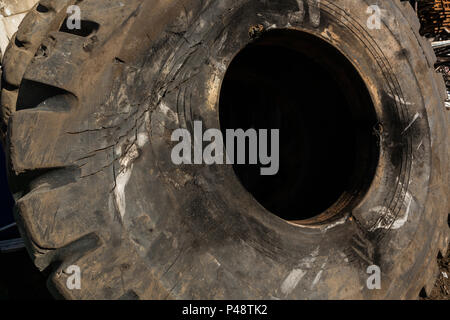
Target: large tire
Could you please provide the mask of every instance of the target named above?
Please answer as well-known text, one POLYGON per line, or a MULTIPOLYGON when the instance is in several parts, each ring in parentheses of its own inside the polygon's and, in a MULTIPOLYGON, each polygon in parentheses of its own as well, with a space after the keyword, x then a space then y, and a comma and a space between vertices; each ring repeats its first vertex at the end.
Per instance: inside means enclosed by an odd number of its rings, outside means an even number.
POLYGON ((118 298, 164 299, 168 298, 221 299, 416 299, 421 291, 430 292, 437 273, 436 256, 446 251, 448 240, 448 162, 447 125, 444 105, 445 87, 440 76, 434 72, 435 58, 430 46, 418 33, 419 24, 408 2, 384 1, 381 30, 367 28, 367 9, 371 2, 362 0, 282 1, 235 0, 203 1, 42 0, 26 17, 5 55, 2 89, 2 126, 10 172, 10 185, 16 200, 16 218, 36 267, 52 271, 48 284, 56 295, 72 299, 118 298), (221 81, 233 57, 248 44, 275 26, 305 31, 326 41, 345 55, 362 77, 372 98, 380 125, 379 158, 375 179, 357 206, 322 222, 309 225, 289 223, 263 209, 241 185, 229 166, 175 166, 170 159, 171 132, 180 126, 191 128, 193 119, 201 119, 208 127, 218 127, 218 101, 221 81), (76 3, 81 7, 82 31, 73 32, 64 27, 67 6, 76 3), (69 275, 64 271, 71 265, 80 266, 81 290, 69 290, 65 284, 69 275), (369 265, 378 265, 381 271, 381 290, 370 290, 366 285, 369 265))

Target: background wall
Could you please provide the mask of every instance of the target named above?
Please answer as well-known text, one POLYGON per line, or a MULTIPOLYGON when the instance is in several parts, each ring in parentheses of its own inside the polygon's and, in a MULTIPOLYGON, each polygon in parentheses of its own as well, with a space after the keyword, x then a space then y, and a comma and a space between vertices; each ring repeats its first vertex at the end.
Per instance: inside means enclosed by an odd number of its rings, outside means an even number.
POLYGON ((38 0, 0 0, 0 49, 2 54, 4 53, 9 41, 17 30, 18 27, 29 9, 31 9, 38 0))

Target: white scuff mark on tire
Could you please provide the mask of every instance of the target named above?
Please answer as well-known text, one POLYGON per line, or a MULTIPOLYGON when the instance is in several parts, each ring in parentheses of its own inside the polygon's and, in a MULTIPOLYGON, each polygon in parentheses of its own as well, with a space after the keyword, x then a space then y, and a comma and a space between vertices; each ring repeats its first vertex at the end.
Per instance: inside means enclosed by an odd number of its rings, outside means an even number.
POLYGON ((382 206, 378 206, 369 210, 369 213, 373 213, 380 216, 380 217, 375 225, 368 230, 372 232, 374 231, 381 228, 388 229, 390 225, 390 220, 392 219, 393 215, 391 211, 389 208, 382 206))
POLYGON ((165 116, 167 116, 170 120, 175 122, 177 124, 179 123, 178 116, 171 108, 167 106, 165 102, 161 102, 159 105, 159 108, 165 116))
POLYGON ((405 208, 405 213, 401 216, 396 216, 389 208, 382 206, 375 207, 369 211, 381 216, 374 227, 370 228, 371 232, 377 229, 383 228, 387 230, 391 229, 395 230, 403 227, 408 220, 410 214, 411 208, 413 201, 413 197, 410 193, 405 190, 404 186, 400 183, 402 189, 403 201, 403 205, 405 208))
POLYGON ((130 149, 119 161, 120 165, 120 171, 116 178, 116 184, 114 192, 117 208, 122 218, 124 217, 126 210, 126 203, 125 188, 128 183, 132 173, 133 169, 133 162, 139 155, 139 151, 137 145, 133 144, 130 149))
POLYGON ((400 103, 404 105, 408 105, 407 106, 413 105, 413 103, 406 101, 402 98, 396 95, 391 95, 393 94, 388 93, 388 96, 393 99, 398 103, 400 103))
POLYGON ((319 251, 320 247, 318 246, 310 255, 304 258, 300 261, 299 266, 301 268, 306 268, 308 269, 312 267, 312 265, 316 260, 319 253, 319 251))
POLYGON ((417 148, 418 151, 423 144, 423 139, 419 144, 417 148))
POLYGON ((118 111, 125 114, 130 112, 132 108, 132 106, 129 100, 128 94, 127 92, 127 88, 126 84, 123 84, 120 88, 118 93, 117 96, 117 101, 116 103, 118 107, 118 111))
POLYGON ((414 116, 412 120, 408 125, 403 131, 402 134, 403 134, 409 129, 410 129, 413 124, 421 117, 420 113, 417 112, 414 116))
POLYGON ((293 269, 283 282, 281 286, 281 292, 286 295, 289 295, 297 286, 300 281, 305 275, 307 272, 301 269, 293 269))
POLYGON ((142 148, 149 140, 149 138, 147 134, 145 133, 139 133, 137 137, 137 144, 139 148, 142 148))
POLYGON ((321 269, 317 274, 313 281, 310 289, 312 290, 317 284, 320 280, 322 275, 327 262, 328 261, 326 261, 322 264, 321 269))
POLYGON ((133 169, 133 165, 131 165, 131 167, 126 169, 119 174, 116 179, 116 186, 114 191, 117 208, 123 220, 126 211, 126 207, 125 188, 131 176, 132 171, 133 169))
POLYGON ((347 256, 344 252, 339 252, 339 254, 343 259, 347 264, 349 261, 348 257, 347 256))
POLYGON ((323 272, 323 270, 320 270, 317 274, 313 281, 312 285, 311 286, 311 291, 314 288, 319 281, 323 272))
POLYGON ((407 221, 409 216, 411 206, 413 198, 409 193, 406 193, 404 201, 404 205, 406 206, 406 210, 404 215, 396 220, 393 224, 391 228, 392 229, 398 229, 402 227, 407 221))
POLYGON ((345 223, 346 222, 348 218, 348 213, 346 216, 327 226, 323 229, 322 228, 322 232, 326 232, 326 231, 335 227, 339 225, 341 225, 345 223))
POLYGON ((209 60, 212 65, 219 70, 219 72, 223 73, 227 71, 227 66, 223 63, 211 57, 209 57, 209 60))
POLYGON ((308 269, 312 268, 312 265, 316 260, 319 254, 319 245, 315 250, 310 253, 310 255, 302 259, 297 267, 290 272, 283 282, 281 286, 281 292, 286 295, 288 295, 295 289, 302 278, 306 275, 307 271, 303 269, 308 269))
POLYGON ((140 132, 136 134, 130 147, 129 140, 128 141, 128 146, 124 143, 117 146, 115 150, 116 154, 120 156, 119 160, 120 168, 119 172, 115 178, 114 196, 117 209, 119 212, 122 219, 124 218, 126 211, 126 198, 125 189, 131 177, 134 165, 133 162, 140 156, 140 151, 149 141, 149 136, 147 132, 149 119, 148 111, 145 115, 145 120, 143 125, 139 129, 140 132), (126 154, 122 154, 124 149, 126 154))

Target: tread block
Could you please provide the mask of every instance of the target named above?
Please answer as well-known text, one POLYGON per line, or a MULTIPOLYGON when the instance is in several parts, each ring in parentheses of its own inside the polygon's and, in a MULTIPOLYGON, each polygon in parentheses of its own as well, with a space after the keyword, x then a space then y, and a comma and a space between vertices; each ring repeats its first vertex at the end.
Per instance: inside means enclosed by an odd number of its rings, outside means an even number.
POLYGON ((70 127, 67 113, 62 113, 47 111, 31 111, 31 109, 17 112, 12 115, 9 122, 10 130, 9 139, 10 151, 9 149, 12 170, 17 174, 31 170, 42 168, 64 167, 72 165, 74 161, 82 156, 83 146, 88 144, 79 136, 66 136, 61 134, 64 127, 70 127))
POLYGON ((7 125, 10 116, 16 109, 16 104, 18 96, 18 89, 14 90, 10 90, 3 88, 1 94, 1 115, 2 121, 4 125, 7 125))
POLYGON ((84 0, 80 5, 82 12, 82 19, 99 25, 97 32, 99 39, 109 39, 115 32, 117 30, 123 29, 127 23, 134 14, 137 8, 142 5, 142 1, 138 0, 130 0, 126 2, 118 0, 112 0, 107 2, 103 2, 101 6, 99 6, 98 2, 94 0, 84 0))
POLYGON ((404 13, 405 18, 407 19, 414 31, 418 33, 420 29, 421 25, 416 13, 408 1, 400 1, 399 5, 404 13))
POLYGON ((74 4, 78 1, 76 0, 42 0, 38 3, 42 6, 43 6, 48 9, 53 11, 58 12, 62 10, 66 7, 70 5, 74 4))
POLYGON ((77 89, 82 67, 86 60, 87 55, 82 49, 84 41, 78 37, 70 36, 66 34, 58 32, 52 32, 43 42, 36 54, 29 65, 23 77, 26 80, 42 83, 72 92, 77 89))
POLYGON ((427 275, 426 279, 429 279, 423 288, 427 297, 431 296, 431 293, 434 287, 439 274, 439 268, 437 262, 437 258, 432 264, 426 271, 427 275))
POLYGON ((32 52, 36 50, 42 40, 43 36, 48 32, 50 26, 55 15, 53 14, 43 14, 35 10, 31 10, 22 22, 16 35, 17 40, 24 44, 24 47, 32 52))
POLYGON ((137 299, 140 297, 147 299, 166 299, 169 295, 168 289, 164 288, 139 257, 130 242, 122 238, 108 241, 114 241, 115 246, 104 246, 85 255, 76 261, 71 260, 70 263, 79 267, 81 272, 81 290, 71 290, 67 288, 67 280, 69 275, 65 272, 68 262, 61 266, 52 274, 49 280, 50 287, 61 293, 65 297, 73 299, 137 299))
POLYGON ((59 169, 56 174, 40 176, 38 182, 30 192, 18 200, 16 205, 18 209, 17 216, 20 223, 37 246, 48 249, 56 249, 64 247, 82 237, 104 227, 114 219, 110 214, 108 194, 92 193, 92 197, 85 197, 86 190, 94 184, 107 185, 110 178, 105 174, 99 174, 88 179, 76 180, 77 170, 70 169, 59 169), (80 202, 80 198, 85 199, 80 202))
POLYGON ((434 75, 436 79, 436 82, 438 86, 439 93, 441 97, 442 102, 443 101, 447 100, 447 90, 443 75, 444 74, 438 73, 440 72, 435 72, 434 75))
POLYGON ((101 130, 80 130, 80 128, 88 127, 84 120, 73 119, 70 113, 49 111, 34 109, 20 110, 13 114, 9 123, 9 155, 11 163, 11 170, 17 175, 32 170, 50 168, 57 168, 75 165, 82 167, 81 177, 94 174, 107 168, 113 171, 113 164, 117 157, 115 153, 116 137, 123 129, 119 127, 101 130))
POLYGON ((14 38, 4 56, 3 63, 3 68, 4 72, 3 75, 3 79, 11 85, 19 87, 28 64, 32 59, 34 54, 27 50, 23 48, 17 47, 14 43, 15 38, 14 38))

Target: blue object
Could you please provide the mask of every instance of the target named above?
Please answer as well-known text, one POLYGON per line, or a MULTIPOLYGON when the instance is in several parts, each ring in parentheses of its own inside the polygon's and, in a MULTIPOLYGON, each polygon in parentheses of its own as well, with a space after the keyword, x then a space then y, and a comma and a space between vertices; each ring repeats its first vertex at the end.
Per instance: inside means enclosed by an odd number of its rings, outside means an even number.
POLYGON ((3 149, 0 144, 0 228, 4 226, 8 225, 14 222, 12 211, 13 205, 14 205, 14 201, 8 186, 6 170, 5 159, 5 155, 3 149))

